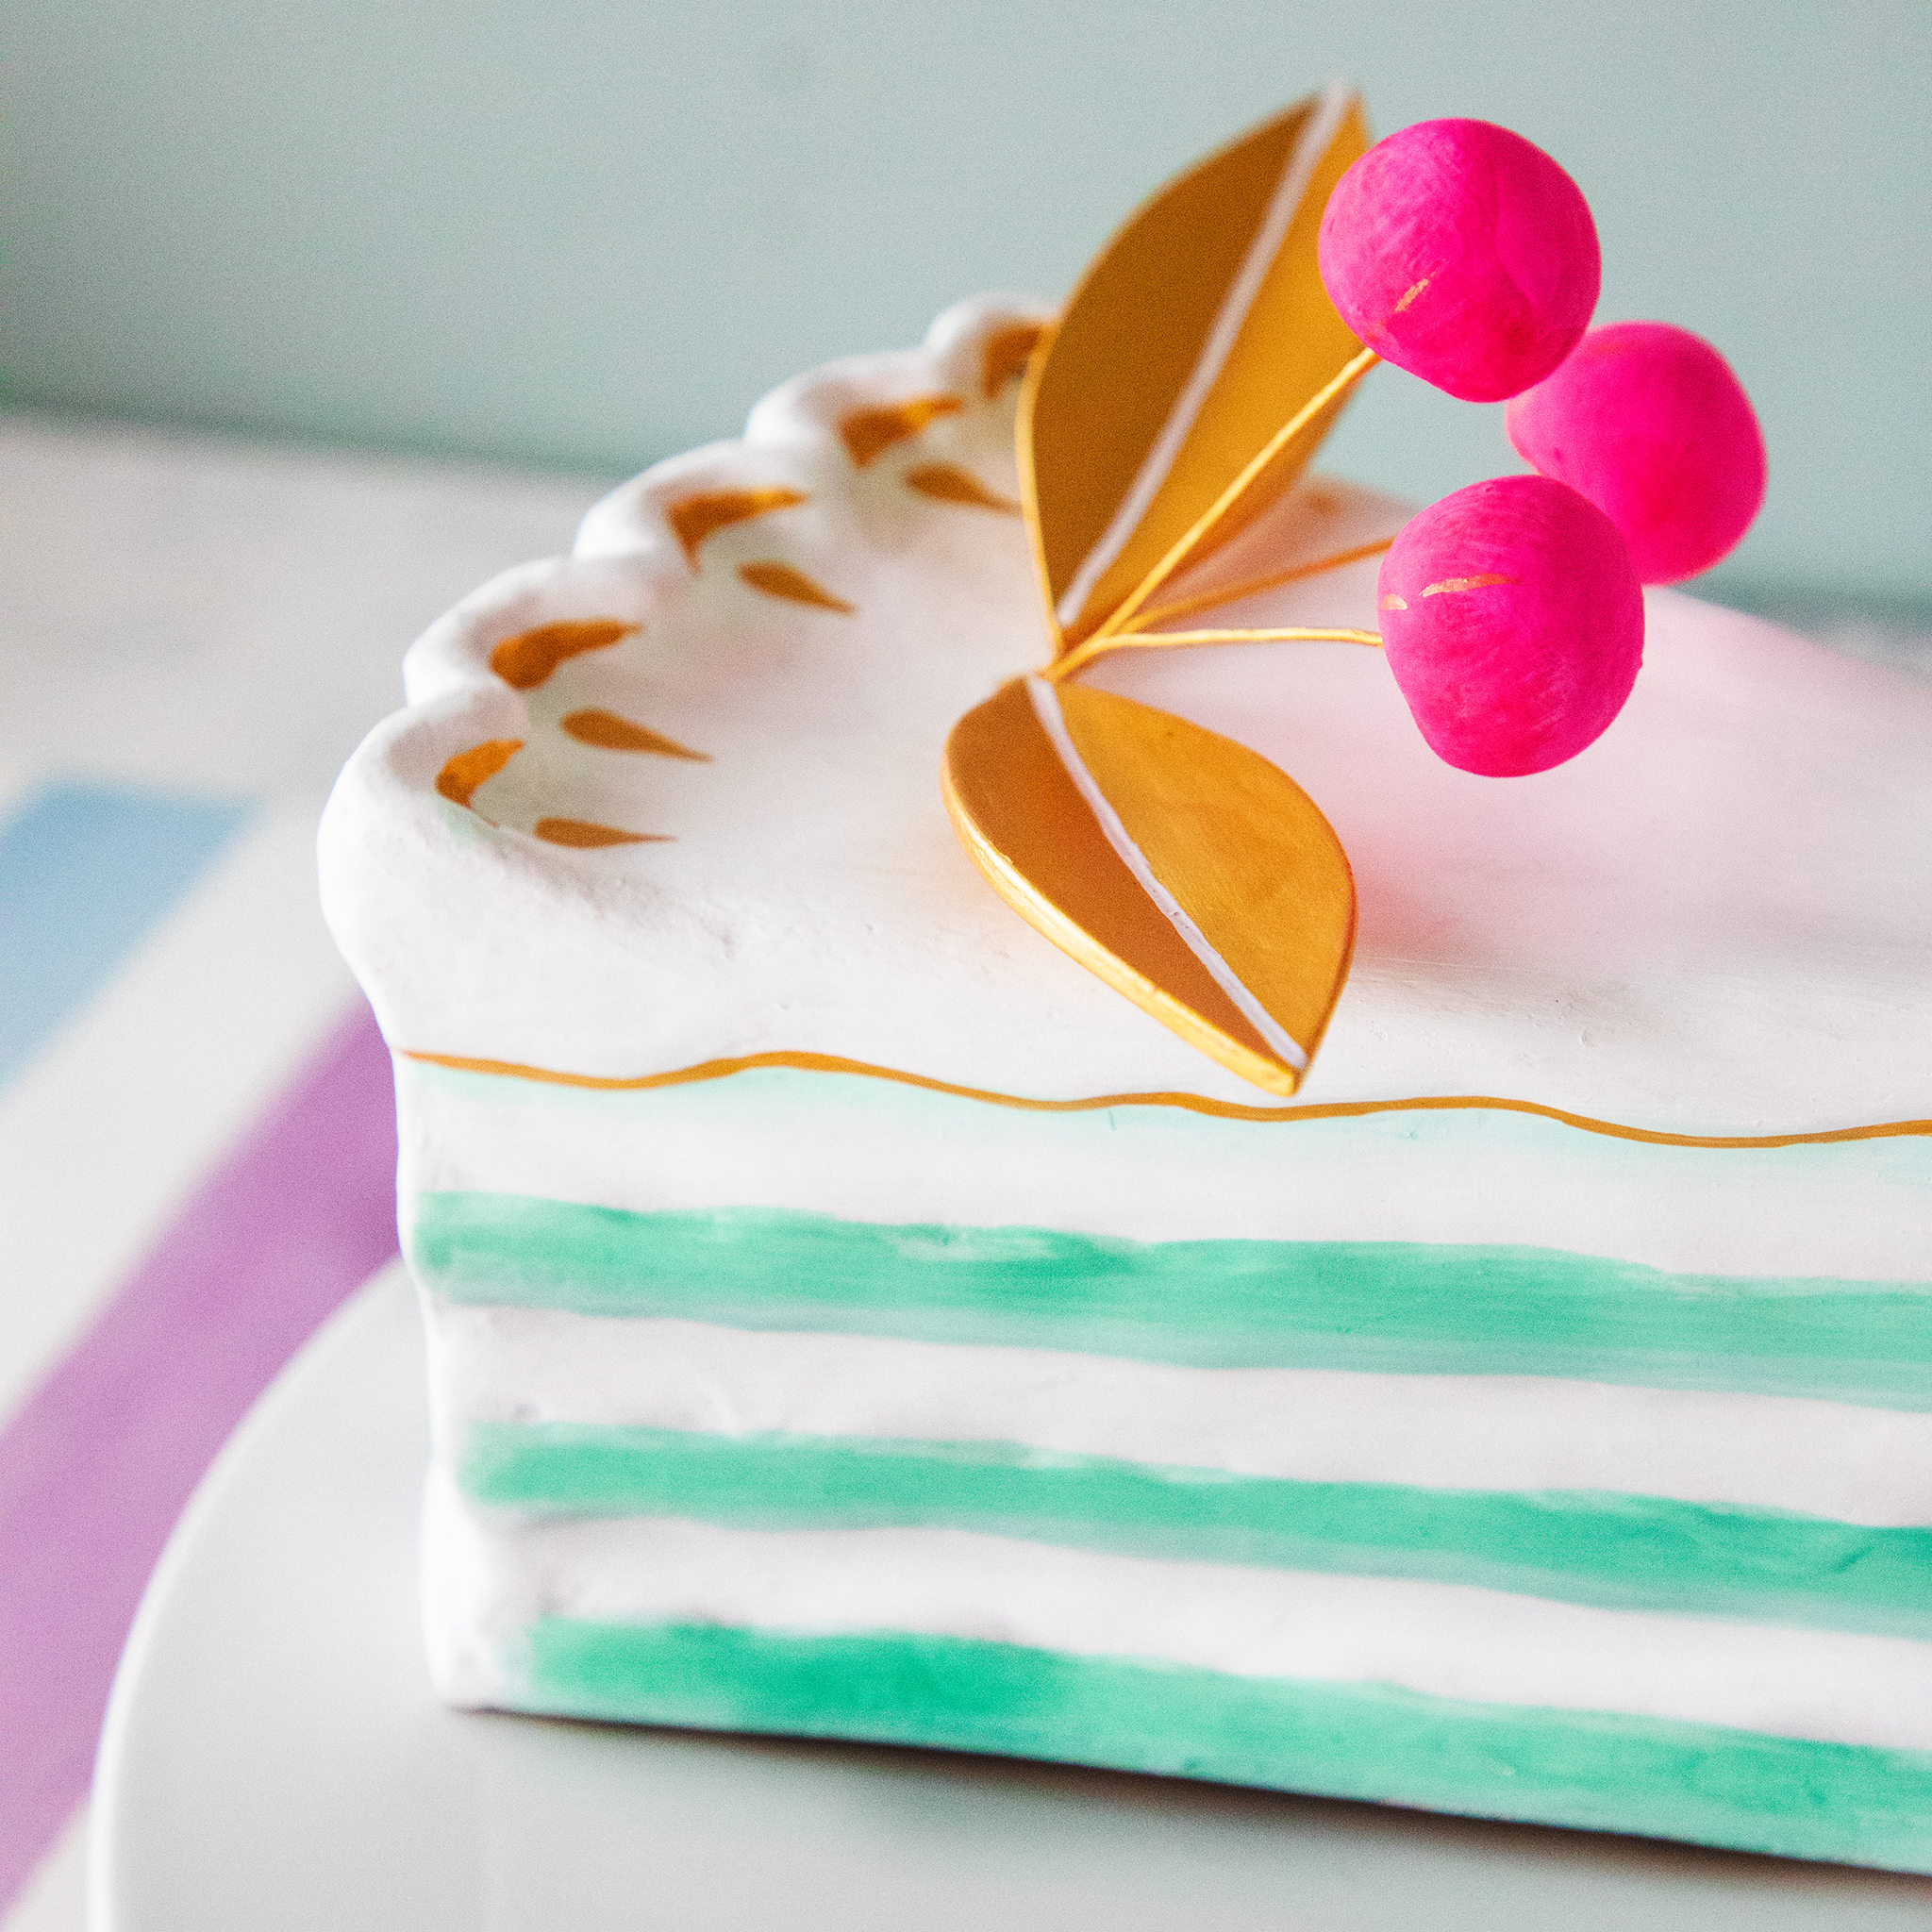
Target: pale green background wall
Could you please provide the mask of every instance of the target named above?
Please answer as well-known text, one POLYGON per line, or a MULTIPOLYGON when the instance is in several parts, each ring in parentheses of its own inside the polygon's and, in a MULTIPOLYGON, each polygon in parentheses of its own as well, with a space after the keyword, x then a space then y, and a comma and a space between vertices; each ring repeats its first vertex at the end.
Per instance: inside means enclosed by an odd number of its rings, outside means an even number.
MULTIPOLYGON (((1603 317, 1665 316, 1706 333, 1729 354, 1765 416, 1774 479, 1765 516, 1725 574, 1743 591, 1808 586, 1914 596, 1925 589, 1932 292, 1926 264, 1926 17, 1922 0, 1750 5, 1261 0, 836 0, 669 6, 664 0, 12 0, 16 103, 4 140, 14 207, 8 334, 15 400, 394 448, 442 450, 619 471, 733 429, 763 388, 829 355, 909 341, 947 300, 987 285, 1060 292, 1131 203, 1198 152, 1333 73, 1365 82, 1378 129, 1451 112, 1502 120, 1556 153, 1591 197, 1606 249, 1603 317)), ((1495 410, 1455 404, 1385 369, 1331 444, 1330 463, 1419 498, 1513 466, 1495 410)))

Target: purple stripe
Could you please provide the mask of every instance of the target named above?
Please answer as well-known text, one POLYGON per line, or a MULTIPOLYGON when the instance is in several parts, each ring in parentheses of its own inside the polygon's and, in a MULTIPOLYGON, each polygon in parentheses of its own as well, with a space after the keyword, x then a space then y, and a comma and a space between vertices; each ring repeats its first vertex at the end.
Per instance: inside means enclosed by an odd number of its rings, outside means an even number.
POLYGON ((391 1059, 366 1010, 358 1008, 192 1198, 90 1333, 0 1436, 0 1911, 15 1896, 86 1790, 113 1671, 142 1589, 173 1524, 202 1473, 252 1401, 319 1323, 396 1250, 394 1191, 395 1138, 391 1059))

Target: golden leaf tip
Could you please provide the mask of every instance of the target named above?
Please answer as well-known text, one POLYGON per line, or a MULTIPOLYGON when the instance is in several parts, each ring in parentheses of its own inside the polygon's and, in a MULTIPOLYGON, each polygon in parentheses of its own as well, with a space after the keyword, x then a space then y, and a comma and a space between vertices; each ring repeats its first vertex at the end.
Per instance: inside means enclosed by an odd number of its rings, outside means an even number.
POLYGON ((554 622, 500 641, 491 650, 489 660, 493 671, 515 690, 531 690, 542 684, 561 663, 586 652, 606 648, 641 630, 640 625, 613 617, 554 622))
POLYGON ((691 566, 697 568, 699 548, 707 538, 720 529, 780 509, 804 504, 809 500, 806 493, 786 485, 747 490, 698 492, 674 501, 665 514, 691 566))
POLYGON ((442 766, 435 782, 439 794, 460 807, 471 809, 474 792, 509 760, 525 741, 507 739, 483 741, 451 757, 442 766))
POLYGON ((842 614, 853 614, 858 607, 831 591, 795 567, 774 559, 741 564, 738 575, 744 583, 765 594, 842 614))
POLYGON ((535 837, 549 843, 582 849, 590 849, 639 842, 670 842, 668 835, 641 834, 597 823, 561 817, 544 817, 538 820, 532 829, 535 837))
POLYGON ((970 473, 953 464, 931 464, 908 470, 903 479, 907 486, 918 492, 938 501, 991 511, 1002 515, 1016 516, 1022 513, 1021 504, 991 490, 970 473))
POLYGON ((602 708, 587 708, 572 712, 559 720, 560 728, 575 740, 601 748, 625 752, 653 754, 691 761, 711 761, 709 754, 691 749, 664 735, 602 708))
POLYGON ((966 407, 962 397, 949 393, 936 393, 908 399, 893 405, 863 408, 848 413, 839 424, 839 432, 856 467, 865 468, 887 449, 922 432, 936 419, 959 412, 966 407))

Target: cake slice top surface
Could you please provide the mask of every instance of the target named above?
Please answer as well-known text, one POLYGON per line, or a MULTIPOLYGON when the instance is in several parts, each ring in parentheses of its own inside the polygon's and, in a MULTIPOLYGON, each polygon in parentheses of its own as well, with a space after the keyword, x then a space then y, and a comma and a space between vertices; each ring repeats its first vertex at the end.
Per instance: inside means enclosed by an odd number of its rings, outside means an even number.
MULTIPOLYGON (((754 409, 744 437, 660 463, 592 509, 572 556, 515 569, 469 597, 421 639, 406 662, 407 708, 373 732, 341 778, 323 826, 325 903, 395 1049, 625 1081, 756 1055, 821 1056, 998 1095, 1057 1100, 1167 1092, 1269 1111, 1280 1105, 1182 1041, 1022 923, 973 869, 941 803, 941 753, 960 714, 1049 657, 1049 631, 1018 505, 1012 434, 1017 380, 1042 309, 985 297, 943 314, 920 350, 843 360, 781 387, 754 409)), ((1291 774, 1336 827, 1357 875, 1359 924, 1353 970, 1295 1108, 1452 1094, 1518 1100, 1656 1132, 1747 1136, 1831 1131, 1932 1114, 1932 688, 1672 591, 1650 591, 1645 667, 1622 718, 1580 758, 1531 778, 1480 778, 1441 763, 1419 737, 1379 652, 1342 642, 1228 645, 1117 653, 1081 675, 1247 743, 1291 774)), ((1173 591, 1185 598, 1393 534, 1407 507, 1316 475, 1173 591)), ((1212 608, 1215 625, 1374 626, 1373 558, 1212 608)))

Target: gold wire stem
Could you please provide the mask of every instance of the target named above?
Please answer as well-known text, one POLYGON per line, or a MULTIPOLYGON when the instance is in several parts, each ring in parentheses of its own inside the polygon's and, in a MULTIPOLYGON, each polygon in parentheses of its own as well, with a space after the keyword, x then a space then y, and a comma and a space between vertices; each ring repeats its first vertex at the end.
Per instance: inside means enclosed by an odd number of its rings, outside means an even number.
POLYGON ((1058 683, 1100 657, 1115 650, 1143 650, 1212 644, 1274 641, 1340 641, 1381 648, 1383 640, 1379 632, 1359 629, 1297 626, 1251 629, 1215 629, 1158 633, 1136 632, 1091 638, 1036 674, 1052 683, 1058 683))
POLYGON ((1395 541, 1393 536, 1355 547, 1311 562, 1256 578, 1241 581, 1142 611, 1122 626, 1116 636, 1137 633, 1177 616, 1228 603, 1272 589, 1279 588, 1387 552, 1395 541))
POLYGON ((1208 508, 1172 547, 1136 589, 1116 608, 1095 632, 1094 637, 1114 635, 1126 625, 1150 598, 1190 560, 1198 547, 1272 463, 1277 454, 1325 408, 1339 402, 1381 358, 1373 349, 1364 348, 1269 440, 1208 508))

